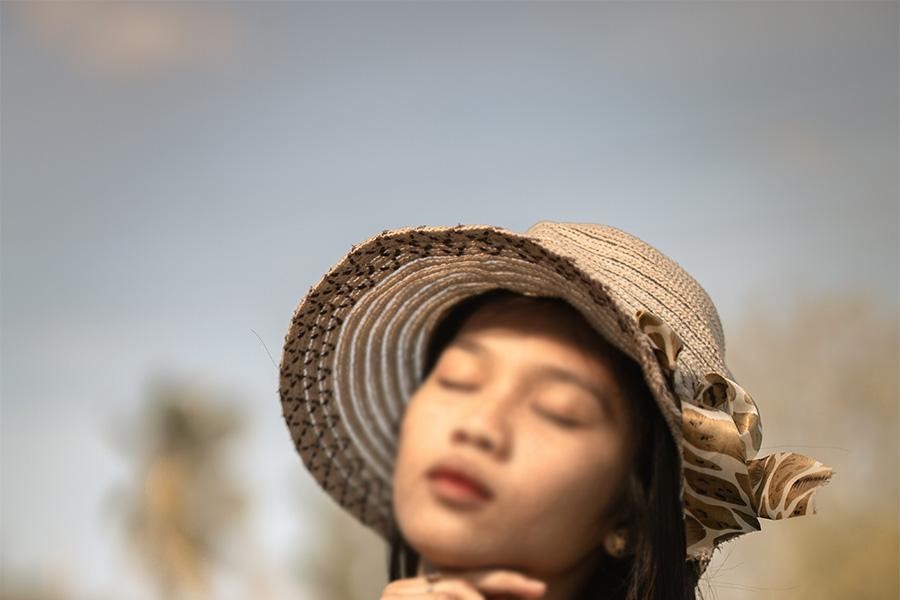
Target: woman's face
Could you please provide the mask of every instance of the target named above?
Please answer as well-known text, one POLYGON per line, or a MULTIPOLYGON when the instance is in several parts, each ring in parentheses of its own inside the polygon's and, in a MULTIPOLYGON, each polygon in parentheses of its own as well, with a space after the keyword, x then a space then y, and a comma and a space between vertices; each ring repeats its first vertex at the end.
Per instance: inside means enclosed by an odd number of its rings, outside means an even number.
POLYGON ((597 349, 586 348, 572 328, 589 326, 562 312, 525 302, 518 302, 515 307, 487 305, 474 313, 439 357, 434 368, 410 400, 402 420, 393 480, 394 515, 405 538, 424 558, 435 564, 458 568, 507 567, 535 574, 563 572, 600 545, 606 532, 615 525, 611 512, 631 467, 634 444, 630 407, 604 354, 597 349), (456 461, 490 488, 489 499, 466 499, 445 479, 430 479, 429 471, 443 461, 456 461))

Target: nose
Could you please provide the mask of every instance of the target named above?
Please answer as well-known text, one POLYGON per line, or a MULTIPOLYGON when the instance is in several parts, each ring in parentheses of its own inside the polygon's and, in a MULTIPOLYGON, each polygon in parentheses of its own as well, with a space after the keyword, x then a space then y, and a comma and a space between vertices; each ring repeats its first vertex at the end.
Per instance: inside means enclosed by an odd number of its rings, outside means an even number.
POLYGON ((473 399, 473 408, 464 415, 453 430, 452 437, 454 442, 470 443, 486 452, 499 456, 503 455, 508 451, 509 439, 508 419, 511 408, 511 404, 492 398, 486 393, 482 398, 473 399))

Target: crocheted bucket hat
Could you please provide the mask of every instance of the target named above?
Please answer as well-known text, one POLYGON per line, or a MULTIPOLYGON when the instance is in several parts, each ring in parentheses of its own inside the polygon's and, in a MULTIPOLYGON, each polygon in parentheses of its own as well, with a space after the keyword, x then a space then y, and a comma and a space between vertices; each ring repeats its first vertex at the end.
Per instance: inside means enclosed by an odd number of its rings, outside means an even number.
POLYGON ((716 307, 699 283, 675 262, 639 238, 606 224, 538 222, 523 233, 487 225, 424 226, 385 230, 353 247, 301 298, 286 334, 280 368, 280 396, 283 414, 298 453, 318 484, 349 513, 387 539, 390 535, 393 460, 403 408, 420 383, 429 337, 444 314, 464 298, 501 287, 524 295, 559 297, 575 307, 600 334, 638 363, 681 455, 681 496, 686 532, 686 559, 696 560, 705 569, 716 547, 724 541, 761 528, 758 518, 779 519, 816 513, 812 496, 832 477, 832 469, 810 457, 784 451, 757 458, 762 436, 759 412, 753 398, 736 383, 724 360, 725 340, 716 307))

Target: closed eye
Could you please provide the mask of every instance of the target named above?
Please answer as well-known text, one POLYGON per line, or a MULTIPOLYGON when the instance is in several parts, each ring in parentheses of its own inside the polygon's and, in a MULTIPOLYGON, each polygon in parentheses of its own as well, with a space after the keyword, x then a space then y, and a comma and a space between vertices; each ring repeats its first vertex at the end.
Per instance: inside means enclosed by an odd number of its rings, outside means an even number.
MULTIPOLYGON (((544 418, 561 426, 567 428, 574 428, 580 425, 578 421, 549 412, 535 405, 534 410, 544 418)), ((478 389, 478 384, 470 384, 452 381, 444 379, 438 378, 437 383, 442 387, 450 389, 454 389, 464 391, 474 391, 478 389)))
POLYGON ((450 381, 445 379, 437 379, 438 384, 445 388, 462 390, 467 391, 473 391, 479 387, 475 384, 469 384, 457 382, 450 381))
POLYGON ((574 428, 580 425, 578 422, 572 419, 560 416, 546 411, 536 406, 534 410, 547 419, 567 428, 574 428))

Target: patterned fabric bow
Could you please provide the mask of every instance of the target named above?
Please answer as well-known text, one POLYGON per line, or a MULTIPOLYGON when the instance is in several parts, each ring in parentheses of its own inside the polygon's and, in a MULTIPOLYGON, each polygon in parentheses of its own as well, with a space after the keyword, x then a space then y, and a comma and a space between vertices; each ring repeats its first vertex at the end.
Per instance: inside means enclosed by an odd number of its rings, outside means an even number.
POLYGON ((719 543, 743 534, 762 529, 757 518, 782 519, 816 512, 813 497, 820 487, 829 482, 833 473, 831 468, 807 456, 789 452, 779 452, 756 459, 763 438, 758 410, 751 396, 735 382, 716 373, 708 373, 700 383, 692 383, 677 365, 677 359, 683 345, 676 333, 658 317, 640 308, 636 315, 640 327, 648 336, 671 388, 682 404, 684 483, 683 495, 688 556, 708 560, 719 543))

